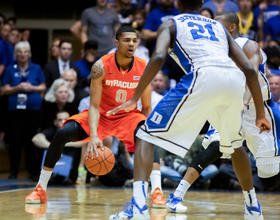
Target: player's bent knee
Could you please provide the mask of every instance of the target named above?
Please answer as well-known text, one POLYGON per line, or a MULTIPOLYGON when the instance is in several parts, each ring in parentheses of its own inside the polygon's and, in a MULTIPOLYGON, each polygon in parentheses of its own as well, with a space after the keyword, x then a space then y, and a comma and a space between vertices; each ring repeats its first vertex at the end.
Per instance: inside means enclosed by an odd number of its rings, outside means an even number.
POLYGON ((270 190, 272 190, 280 184, 280 175, 278 172, 278 174, 272 177, 267 178, 263 178, 259 177, 259 178, 261 182, 264 187, 270 190))
POLYGON ((154 149, 154 163, 156 163, 160 164, 160 158, 158 148, 158 146, 155 146, 154 149))
POLYGON ((200 152, 194 157, 190 166, 197 170, 199 174, 208 166, 216 160, 220 158, 222 155, 222 154, 219 150, 219 142, 217 141, 215 141, 210 144, 209 144, 208 148, 203 150, 200 152))
POLYGON ((70 136, 67 128, 66 130, 64 127, 62 127, 57 130, 55 138, 63 139, 65 142, 70 142, 72 138, 71 134, 70 136))

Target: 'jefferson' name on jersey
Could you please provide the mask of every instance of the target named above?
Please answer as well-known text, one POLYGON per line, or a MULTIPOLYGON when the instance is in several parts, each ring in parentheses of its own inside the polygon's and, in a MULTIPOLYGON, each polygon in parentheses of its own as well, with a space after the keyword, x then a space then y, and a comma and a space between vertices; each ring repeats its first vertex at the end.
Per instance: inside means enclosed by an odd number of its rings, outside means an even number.
POLYGON ((185 16, 183 16, 177 19, 182 22, 183 22, 187 20, 200 21, 208 22, 214 24, 218 23, 217 22, 213 20, 209 19, 205 17, 197 16, 183 15, 185 16))
POLYGON ((120 88, 124 88, 133 89, 137 87, 138 83, 137 81, 137 83, 129 82, 125 82, 117 80, 106 80, 106 85, 120 87, 120 88))

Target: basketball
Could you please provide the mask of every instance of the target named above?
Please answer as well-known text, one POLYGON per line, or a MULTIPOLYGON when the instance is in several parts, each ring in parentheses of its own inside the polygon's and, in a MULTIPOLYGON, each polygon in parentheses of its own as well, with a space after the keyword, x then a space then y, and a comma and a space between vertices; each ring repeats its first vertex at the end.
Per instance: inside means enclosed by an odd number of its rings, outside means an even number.
POLYGON ((108 173, 113 169, 115 162, 115 158, 113 153, 109 148, 104 146, 104 151, 102 151, 102 149, 98 147, 97 149, 98 153, 98 157, 96 157, 95 153, 93 153, 94 155, 93 159, 89 158, 88 157, 85 161, 85 164, 89 172, 93 173, 92 174, 100 176, 108 173))

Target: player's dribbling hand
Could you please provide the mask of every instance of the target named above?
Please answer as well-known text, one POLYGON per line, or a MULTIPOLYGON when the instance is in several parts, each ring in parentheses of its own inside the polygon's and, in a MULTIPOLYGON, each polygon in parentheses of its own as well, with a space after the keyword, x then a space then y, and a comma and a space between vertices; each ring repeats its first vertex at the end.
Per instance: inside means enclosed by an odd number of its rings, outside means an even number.
POLYGON ((271 126, 269 121, 265 118, 258 119, 257 117, 256 122, 256 126, 260 128, 260 133, 258 134, 260 134, 265 131, 268 132, 271 130, 271 126))
POLYGON ((135 109, 137 106, 137 102, 135 102, 131 100, 127 101, 129 102, 124 103, 121 105, 117 107, 112 110, 108 111, 106 115, 108 116, 115 115, 118 111, 125 110, 123 111, 128 112, 135 109))
POLYGON ((90 138, 90 140, 87 145, 85 153, 85 155, 84 155, 87 160, 89 156, 92 160, 94 156, 93 152, 95 152, 96 157, 98 157, 97 147, 100 147, 103 151, 104 149, 104 147, 102 141, 97 137, 92 137, 94 138, 90 138))

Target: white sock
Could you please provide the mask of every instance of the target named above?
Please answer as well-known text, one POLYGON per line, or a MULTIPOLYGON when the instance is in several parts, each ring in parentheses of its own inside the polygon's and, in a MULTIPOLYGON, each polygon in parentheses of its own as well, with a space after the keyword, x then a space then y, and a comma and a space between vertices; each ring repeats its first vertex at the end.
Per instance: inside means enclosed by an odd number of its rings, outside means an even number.
POLYGON ((256 195, 254 187, 252 190, 247 191, 243 191, 243 192, 245 199, 247 205, 250 206, 257 206, 257 200, 256 195))
POLYGON ((137 181, 133 183, 133 195, 137 204, 138 204, 141 209, 145 204, 146 206, 146 197, 148 189, 148 182, 142 181, 137 181))
POLYGON ((52 173, 52 171, 47 171, 43 169, 41 171, 39 180, 37 185, 41 184, 42 188, 46 191, 47 191, 47 185, 52 173))
POLYGON ((174 194, 175 196, 176 197, 180 197, 183 201, 184 197, 185 193, 186 193, 190 186, 190 185, 187 181, 183 180, 181 180, 180 183, 176 189, 174 194))
POLYGON ((162 192, 161 183, 161 172, 158 170, 152 170, 150 177, 151 181, 151 193, 153 193, 155 189, 155 188, 159 187, 162 192))

